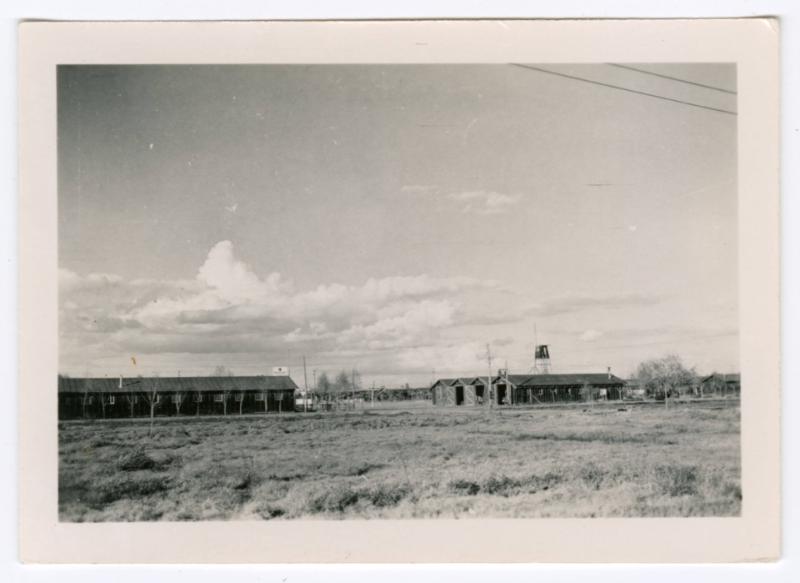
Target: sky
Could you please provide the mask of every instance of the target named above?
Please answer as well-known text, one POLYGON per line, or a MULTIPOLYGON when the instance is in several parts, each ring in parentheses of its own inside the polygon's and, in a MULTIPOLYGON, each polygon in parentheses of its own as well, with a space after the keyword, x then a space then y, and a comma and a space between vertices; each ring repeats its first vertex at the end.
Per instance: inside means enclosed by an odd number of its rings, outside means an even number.
POLYGON ((725 64, 630 64, 636 70, 610 65, 498 65, 59 66, 58 78, 60 370, 68 375, 208 375, 220 364, 239 374, 266 374, 275 366, 289 366, 296 381, 303 383, 302 358, 306 358, 309 376, 357 368, 365 385, 427 385, 433 378, 487 374, 487 343, 493 364, 520 375, 531 371, 534 342, 549 345, 554 372, 611 372, 627 378, 643 360, 675 353, 700 373, 738 371, 736 99, 736 67, 725 64))

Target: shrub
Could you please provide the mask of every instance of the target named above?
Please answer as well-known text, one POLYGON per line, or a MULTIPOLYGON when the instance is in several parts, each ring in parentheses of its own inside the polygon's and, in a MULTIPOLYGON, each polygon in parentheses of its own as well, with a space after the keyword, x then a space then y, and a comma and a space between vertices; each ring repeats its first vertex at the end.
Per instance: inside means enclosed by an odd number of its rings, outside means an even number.
POLYGON ((606 478, 607 471, 592 463, 585 466, 580 469, 579 474, 580 479, 589 487, 595 490, 599 490, 606 478))
POLYGON ((233 485, 233 489, 238 490, 244 490, 250 488, 254 481, 254 477, 252 473, 248 472, 236 479, 233 485))
POLYGON ((346 469, 343 475, 348 476, 362 476, 374 469, 380 469, 384 467, 384 464, 362 463, 355 466, 346 469))
POLYGON ((87 502, 96 506, 103 506, 119 500, 141 498, 165 491, 169 488, 169 479, 162 477, 155 478, 135 479, 126 478, 109 480, 88 488, 86 494, 87 502))
POLYGON ((731 497, 738 501, 742 501, 742 493, 741 488, 739 485, 731 483, 726 483, 722 490, 723 496, 727 497, 731 497))
POLYGON ((304 473, 278 474, 273 473, 268 475, 266 479, 277 481, 286 482, 305 479, 308 475, 304 473))
POLYGON ((359 493, 351 490, 343 485, 332 490, 330 490, 312 500, 309 506, 310 510, 317 513, 328 512, 342 512, 347 508, 357 503, 359 499, 359 493))
POLYGON ((494 495, 509 496, 512 492, 520 487, 520 481, 504 475, 498 477, 492 476, 485 481, 482 486, 482 489, 485 493, 494 495))
POLYGON ((258 508, 257 512, 261 518, 267 520, 271 519, 278 518, 286 514, 285 510, 277 507, 268 505, 258 508))
POLYGON ((410 489, 406 486, 390 485, 382 485, 367 491, 366 496, 375 507, 388 507, 395 506, 410 493, 410 489))
POLYGON ((447 487, 456 494, 465 495, 475 495, 481 490, 481 486, 475 482, 463 479, 459 479, 450 482, 447 487))
POLYGON ((117 465, 118 468, 123 471, 149 470, 155 468, 157 464, 155 460, 148 456, 143 449, 138 449, 123 455, 119 459, 117 465))
POLYGON ((657 466, 654 470, 657 485, 661 492, 670 496, 692 495, 697 493, 698 471, 697 466, 687 466, 665 465, 663 466, 657 466))
POLYGON ((547 490, 552 487, 555 486, 564 481, 564 477, 560 474, 556 474, 552 472, 548 472, 542 476, 532 475, 525 482, 526 485, 532 488, 532 492, 539 490, 547 490))

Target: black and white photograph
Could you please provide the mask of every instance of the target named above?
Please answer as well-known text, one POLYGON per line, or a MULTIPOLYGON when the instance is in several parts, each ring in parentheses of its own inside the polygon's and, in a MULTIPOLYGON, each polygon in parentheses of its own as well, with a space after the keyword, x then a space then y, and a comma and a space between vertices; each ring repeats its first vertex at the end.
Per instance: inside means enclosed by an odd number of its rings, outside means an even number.
POLYGON ((58 515, 61 522, 648 517, 738 517, 742 509, 740 395, 758 388, 741 382, 738 279, 739 223, 737 200, 737 64, 620 62, 588 64, 511 62, 486 64, 58 65, 57 72, 58 238, 58 379, 58 515))

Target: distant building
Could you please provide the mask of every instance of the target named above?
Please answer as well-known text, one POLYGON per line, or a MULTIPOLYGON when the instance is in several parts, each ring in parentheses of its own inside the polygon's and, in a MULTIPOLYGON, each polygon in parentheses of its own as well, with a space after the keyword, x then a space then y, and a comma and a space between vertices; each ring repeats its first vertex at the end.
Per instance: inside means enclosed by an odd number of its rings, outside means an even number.
POLYGON ((461 378, 439 379, 431 387, 433 405, 450 406, 473 405, 484 404, 486 397, 486 391, 487 379, 478 377, 465 377, 461 378))
POLYGON ((626 398, 637 399, 644 399, 647 395, 647 391, 642 382, 638 378, 625 379, 625 386, 623 390, 624 395, 626 398))
MULTIPOLYGON (((609 373, 595 374, 546 374, 500 375, 491 378, 493 404, 501 405, 526 404, 594 400, 618 400, 622 398, 625 381, 609 373)), ((437 380, 431 387, 433 403, 440 406, 466 406, 487 403, 487 377, 463 377, 437 380)))
POLYGON ((294 411, 296 384, 290 377, 282 374, 266 376, 157 377, 111 378, 80 378, 58 377, 58 419, 114 417, 134 417, 149 416, 152 404, 154 415, 163 416, 186 415, 213 415, 286 411, 294 411))
POLYGON ((717 373, 715 372, 701 379, 699 385, 699 391, 701 396, 714 395, 739 395, 741 388, 741 381, 739 373, 717 373))

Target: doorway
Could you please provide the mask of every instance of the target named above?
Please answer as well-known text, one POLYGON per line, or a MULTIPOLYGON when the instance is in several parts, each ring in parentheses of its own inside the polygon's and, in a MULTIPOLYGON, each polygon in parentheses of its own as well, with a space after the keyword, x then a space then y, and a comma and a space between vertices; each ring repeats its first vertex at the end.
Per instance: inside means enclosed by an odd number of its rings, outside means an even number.
POLYGON ((507 389, 506 385, 497 385, 497 404, 504 405, 502 404, 507 404, 506 401, 507 393, 507 389))

